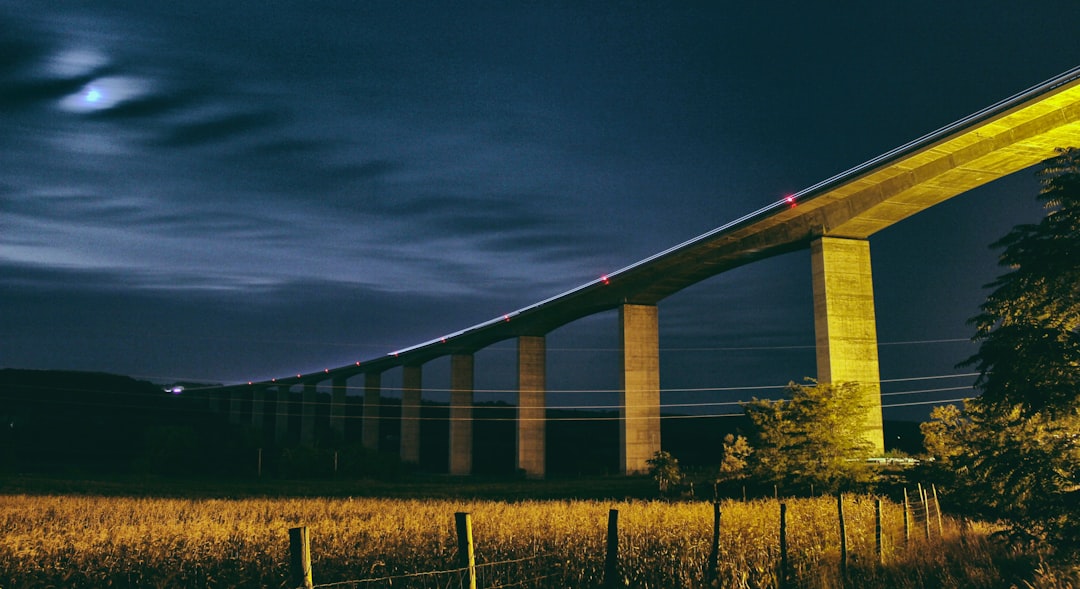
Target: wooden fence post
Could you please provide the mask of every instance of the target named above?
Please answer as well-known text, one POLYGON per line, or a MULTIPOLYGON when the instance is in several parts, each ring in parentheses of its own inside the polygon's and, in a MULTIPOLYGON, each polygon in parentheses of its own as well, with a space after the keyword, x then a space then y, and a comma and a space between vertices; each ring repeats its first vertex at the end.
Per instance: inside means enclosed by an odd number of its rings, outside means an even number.
POLYGON ((613 588, 619 586, 618 579, 618 509, 611 509, 609 513, 607 533, 607 549, 605 562, 604 583, 604 587, 613 588))
POLYGON ((712 582, 717 578, 718 560, 719 544, 721 521, 721 512, 720 503, 717 499, 713 504, 713 538, 710 553, 706 565, 705 578, 708 582, 712 582))
POLYGON ((917 486, 923 508, 924 518, 925 537, 928 541, 930 538, 930 519, 929 504, 926 491, 919 482, 917 486))
POLYGON ((476 589, 477 585, 474 547, 470 513, 456 512, 455 517, 458 545, 459 567, 466 570, 466 576, 461 587, 469 589, 476 589))
POLYGON ((779 532, 780 552, 780 574, 779 585, 782 587, 787 586, 789 565, 788 560, 786 525, 786 515, 787 507, 785 503, 780 503, 780 528, 779 532))
POLYGON ((936 484, 932 483, 933 497, 937 519, 939 531, 939 538, 943 538, 943 528, 942 515, 936 489, 936 484))
POLYGON ((309 534, 307 526, 289 529, 290 549, 290 571, 291 587, 313 588, 309 534))
POLYGON ((882 508, 882 500, 879 498, 875 498, 875 543, 877 555, 880 564, 884 564, 883 541, 882 508))
POLYGON ((910 540, 910 506, 908 494, 906 486, 903 491, 903 512, 904 534, 905 545, 909 544, 910 540))
POLYGON ((838 492, 837 497, 837 504, 839 524, 840 548, 840 572, 841 576, 846 576, 847 572, 847 562, 848 558, 847 549, 847 541, 846 530, 843 506, 843 497, 842 493, 838 492))

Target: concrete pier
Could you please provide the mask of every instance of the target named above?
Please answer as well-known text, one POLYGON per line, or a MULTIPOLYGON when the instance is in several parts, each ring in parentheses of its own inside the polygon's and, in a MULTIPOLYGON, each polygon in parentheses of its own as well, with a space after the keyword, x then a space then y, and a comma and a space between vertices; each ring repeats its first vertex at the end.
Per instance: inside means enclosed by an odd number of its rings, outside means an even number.
POLYGON ((454 475, 469 475, 472 470, 472 438, 473 431, 472 416, 474 377, 474 355, 455 354, 451 356, 451 393, 449 415, 449 474, 454 475))
POLYGON ((362 445, 366 449, 378 452, 380 435, 381 373, 373 372, 365 374, 362 426, 362 445))
POLYGON ((275 431, 274 429, 275 442, 280 445, 284 442, 288 435, 290 403, 290 387, 286 385, 278 385, 277 390, 275 406, 275 431))
POLYGON ((656 306, 623 304, 620 308, 620 337, 623 349, 622 356, 620 414, 620 466, 625 475, 645 472, 648 468, 646 461, 661 449, 660 434, 660 396, 658 314, 656 306))
POLYGON ((869 406, 865 418, 867 438, 880 456, 884 451, 876 328, 869 242, 865 240, 824 237, 811 242, 811 255, 818 381, 824 383, 855 382, 859 384, 869 406))
POLYGON ((303 383, 301 414, 300 442, 304 446, 313 446, 315 439, 315 424, 317 396, 316 383, 311 381, 303 383))
POLYGON ((422 365, 405 365, 402 369, 402 398, 400 432, 400 457, 402 462, 415 464, 420 462, 420 408, 422 400, 422 365))
POLYGON ((263 386, 253 386, 251 390, 252 399, 251 404, 251 424, 255 430, 261 432, 264 426, 265 404, 265 400, 268 393, 267 387, 263 386))
POLYGON ((545 477, 546 457, 545 451, 546 437, 546 357, 545 338, 541 336, 520 336, 518 340, 518 409, 517 432, 517 456, 516 467, 530 478, 541 478, 545 477))
POLYGON ((330 429, 338 443, 344 442, 345 438, 346 407, 348 387, 346 377, 338 376, 331 379, 331 386, 330 429))

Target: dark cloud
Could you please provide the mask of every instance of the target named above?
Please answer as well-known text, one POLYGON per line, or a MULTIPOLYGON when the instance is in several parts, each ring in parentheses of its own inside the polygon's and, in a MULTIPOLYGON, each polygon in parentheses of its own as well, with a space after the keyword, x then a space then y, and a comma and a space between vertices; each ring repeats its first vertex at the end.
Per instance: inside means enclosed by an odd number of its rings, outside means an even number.
MULTIPOLYGON (((1056 2, 1023 12, 1001 1, 971 8, 922 0, 900 6, 824 7, 690 4, 444 5, 333 1, 307 3, 107 1, 59 6, 0 1, 0 210, 0 363, 14 367, 78 368, 228 381, 317 369, 436 337, 549 297, 674 245, 859 163, 1075 65, 1071 28, 1080 15, 1074 3, 1056 2)), ((661 306, 665 383, 688 387, 798 379, 808 370, 803 342, 812 339, 804 255, 796 253, 717 277, 673 297, 661 306)), ((881 341, 956 339, 995 267, 985 246, 1016 221, 1033 218, 1030 181, 996 185, 880 234, 873 242, 881 341)), ((553 348, 612 348, 617 328, 608 314, 563 327, 551 336, 553 348)), ((910 376, 923 370, 943 371, 961 350, 891 347, 882 374, 910 376)), ((614 389, 617 376, 570 352, 554 352, 552 381, 614 389)))

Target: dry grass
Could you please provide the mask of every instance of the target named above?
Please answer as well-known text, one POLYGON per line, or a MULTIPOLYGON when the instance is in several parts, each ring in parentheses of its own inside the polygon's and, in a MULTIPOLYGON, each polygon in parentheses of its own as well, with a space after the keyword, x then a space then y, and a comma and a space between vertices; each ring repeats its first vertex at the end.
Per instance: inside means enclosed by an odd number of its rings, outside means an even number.
MULTIPOLYGON (((627 587, 706 587, 705 567, 712 536, 712 505, 703 503, 560 501, 476 502, 363 499, 276 499, 198 500, 12 495, 0 497, 0 587, 287 587, 288 528, 304 525, 310 528, 315 584, 454 568, 456 561, 454 512, 471 512, 479 564, 527 558, 521 562, 481 568, 482 586, 597 587, 602 583, 608 509, 619 509, 621 574, 627 587)), ((847 579, 839 574, 840 553, 835 498, 787 500, 790 561, 790 587, 1023 587, 1022 580, 1011 580, 1011 568, 1028 560, 987 542, 988 526, 963 529, 947 519, 942 538, 933 519, 932 540, 926 540, 924 527, 915 528, 911 540, 905 544, 901 507, 885 503, 884 565, 876 557, 874 502, 864 497, 845 501, 850 558, 847 579)), ((720 587, 778 587, 779 513, 777 501, 724 502, 718 577, 720 587)), ((359 586, 456 587, 455 575, 434 575, 359 586)))

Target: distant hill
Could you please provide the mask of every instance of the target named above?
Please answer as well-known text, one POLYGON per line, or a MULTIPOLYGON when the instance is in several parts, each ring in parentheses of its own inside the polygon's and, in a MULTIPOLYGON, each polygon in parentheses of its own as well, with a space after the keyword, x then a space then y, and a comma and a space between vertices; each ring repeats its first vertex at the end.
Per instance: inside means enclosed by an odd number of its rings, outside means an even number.
MULTIPOLYGON (((268 403, 264 432, 258 435, 248 423, 230 425, 227 414, 212 411, 206 399, 196 393, 199 383, 182 383, 186 390, 177 395, 166 391, 166 386, 124 376, 92 372, 51 371, 0 369, 0 472, 152 472, 186 474, 253 474, 256 450, 264 447, 264 464, 271 469, 277 455, 272 430, 275 420, 268 403)), ((551 476, 618 473, 618 423, 613 412, 550 410, 547 431, 548 472, 551 476)), ((747 434, 750 425, 744 416, 662 420, 663 448, 675 455, 684 467, 709 469, 718 463, 725 434, 747 434)), ((515 406, 499 402, 478 404, 475 413, 473 470, 477 474, 513 474, 516 453, 515 406)), ((448 405, 425 401, 421 413, 421 469, 430 472, 446 472, 449 434, 448 405)), ((361 445, 362 399, 349 396, 344 441, 328 442, 329 394, 319 393, 317 412, 320 418, 319 444, 324 450, 361 445)), ((381 408, 380 449, 390 460, 397 455, 400 437, 400 399, 385 398, 381 408)), ((897 448, 913 454, 922 451, 922 439, 916 423, 885 421, 886 449, 897 448)), ((299 396, 291 402, 290 443, 295 443, 299 421, 299 396)))

